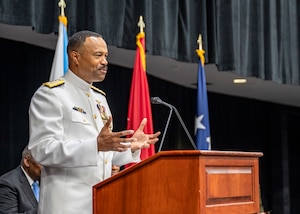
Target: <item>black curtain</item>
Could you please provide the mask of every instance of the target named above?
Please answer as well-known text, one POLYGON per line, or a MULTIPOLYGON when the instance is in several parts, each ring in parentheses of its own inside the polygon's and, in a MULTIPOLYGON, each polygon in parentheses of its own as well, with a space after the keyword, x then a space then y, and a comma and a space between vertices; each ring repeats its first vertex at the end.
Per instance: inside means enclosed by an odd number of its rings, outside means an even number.
MULTIPOLYGON (((264 156, 260 160, 260 181, 263 201, 265 208, 279 214, 298 214, 298 206, 300 186, 298 179, 298 143, 300 139, 300 134, 296 125, 300 118, 300 109, 292 107, 248 99, 212 93, 208 93, 208 101, 209 107, 212 144, 212 149, 217 150, 255 151, 263 152, 264 156)), ((54 51, 15 41, 0 39, 1 50, 0 54, 1 72, 1 94, 2 100, 0 108, 1 116, 0 151, 0 175, 19 164, 22 148, 28 143, 28 109, 31 96, 40 85, 48 80, 54 53, 54 51)), ((125 68, 109 64, 109 71, 105 80, 95 84, 105 91, 114 116, 114 130, 122 130, 126 128, 127 111, 131 81, 132 69, 125 68)), ((167 81, 161 80, 149 75, 148 77, 150 96, 158 96, 162 99, 176 106, 191 135, 194 133, 194 120, 196 104, 196 90, 183 87, 167 81)), ((193 149, 189 140, 176 116, 172 115, 162 150, 193 149)), ((164 131, 169 109, 161 105, 152 105, 154 129, 164 131)), ((157 152, 160 141, 156 145, 157 152)))
MULTIPOLYGON (((66 15, 68 19, 68 35, 83 29, 93 30, 103 34, 108 44, 129 49, 135 49, 135 37, 138 30, 137 23, 139 16, 143 15, 146 25, 147 54, 167 56, 179 60, 190 62, 197 62, 195 51, 197 47, 196 41, 200 32, 203 36, 207 62, 216 63, 220 71, 227 70, 245 76, 253 76, 282 83, 299 85, 299 0, 226 0, 195 0, 191 1, 169 0, 137 1, 131 0, 95 1, 75 1, 67 0, 66 15)), ((300 134, 296 125, 300 118, 300 110, 297 108, 218 94, 208 93, 208 97, 212 142, 212 149, 226 150, 262 151, 264 155, 260 161, 262 197, 266 209, 272 209, 273 213, 283 214, 298 213, 299 189, 297 167, 297 151, 300 134)), ((53 51, 18 42, 0 39, 1 52, 0 57, 2 82, 1 87, 2 102, 1 109, 0 174, 14 167, 19 163, 21 152, 28 140, 28 108, 31 96, 40 84, 48 80, 54 53, 53 51)), ((0 23, 32 26, 34 31, 45 34, 57 31, 59 10, 56 1, 37 0, 17 1, 0 0, 0 23)), ((111 65, 105 82, 96 84, 106 91, 114 116, 119 121, 114 125, 117 130, 125 129, 126 124, 127 107, 132 70, 111 65)), ((195 109, 196 91, 150 76, 148 78, 151 96, 158 96, 177 107, 190 132, 193 133, 195 109)), ((173 115, 167 134, 163 150, 172 149, 188 149, 192 148, 177 118, 173 115)), ((164 106, 154 105, 153 109, 154 130, 163 130, 167 119, 168 111, 164 106)))
MULTIPOLYGON (((188 62, 197 62, 198 60, 195 50, 198 46, 196 41, 200 33, 203 37, 207 63, 216 63, 220 71, 231 71, 243 76, 252 76, 267 80, 271 80, 279 83, 299 85, 300 80, 299 73, 300 67, 299 63, 300 37, 299 21, 300 15, 300 2, 296 0, 226 0, 191 0, 187 1, 179 0, 155 0, 151 1, 143 0, 138 1, 128 0, 96 1, 98 0, 80 1, 66 0, 65 13, 68 19, 68 34, 70 35, 79 30, 86 29, 93 30, 103 35, 109 45, 130 49, 135 49, 135 36, 139 29, 136 25, 141 14, 144 18, 146 25, 146 42, 147 53, 151 55, 160 55, 188 62)), ((0 0, 0 23, 32 26, 35 31, 41 33, 47 33, 56 32, 58 28, 58 17, 60 10, 56 1, 38 0, 14 1, 0 0)))
POLYGON ((215 14, 216 22, 216 38, 217 44, 216 46, 217 58, 216 62, 220 70, 232 70, 236 73, 243 76, 252 76, 281 83, 295 84, 299 85, 299 41, 300 33, 299 28, 300 2, 296 0, 287 1, 283 0, 269 0, 265 1, 257 0, 251 0, 241 1, 237 0, 225 1, 220 0, 216 2, 216 10, 215 14))

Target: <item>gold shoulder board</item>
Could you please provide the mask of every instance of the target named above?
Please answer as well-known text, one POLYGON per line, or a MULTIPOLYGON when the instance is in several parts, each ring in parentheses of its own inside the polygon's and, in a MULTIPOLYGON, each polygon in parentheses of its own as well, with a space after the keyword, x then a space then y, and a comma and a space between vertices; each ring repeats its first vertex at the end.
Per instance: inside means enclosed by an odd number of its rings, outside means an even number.
POLYGON ((66 82, 62 79, 58 79, 50 82, 47 82, 43 83, 43 85, 49 87, 49 88, 53 88, 57 86, 59 86, 65 83, 66 82))
POLYGON ((106 93, 98 88, 92 85, 91 87, 93 90, 102 94, 105 96, 106 96, 106 93))

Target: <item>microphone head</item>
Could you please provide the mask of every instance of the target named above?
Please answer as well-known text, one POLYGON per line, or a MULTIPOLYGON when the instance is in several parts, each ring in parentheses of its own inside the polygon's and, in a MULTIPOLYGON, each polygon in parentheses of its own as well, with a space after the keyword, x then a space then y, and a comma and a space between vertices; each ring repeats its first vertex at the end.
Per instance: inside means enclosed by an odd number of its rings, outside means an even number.
POLYGON ((151 103, 154 104, 161 104, 164 102, 158 97, 151 97, 151 103))

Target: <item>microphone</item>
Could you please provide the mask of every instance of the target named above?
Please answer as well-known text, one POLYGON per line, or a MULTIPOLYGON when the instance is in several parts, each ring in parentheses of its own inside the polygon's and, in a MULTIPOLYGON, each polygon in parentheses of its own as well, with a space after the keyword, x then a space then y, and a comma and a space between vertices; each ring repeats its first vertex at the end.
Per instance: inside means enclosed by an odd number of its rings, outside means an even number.
POLYGON ((161 104, 163 101, 158 97, 151 97, 151 103, 154 104, 161 104))
POLYGON ((158 97, 151 97, 151 103, 154 104, 161 104, 166 106, 170 108, 170 110, 168 118, 163 135, 162 139, 158 152, 160 152, 163 144, 166 132, 169 125, 169 123, 172 113, 173 109, 175 111, 176 115, 182 126, 192 145, 195 150, 197 150, 197 148, 193 140, 186 127, 186 126, 183 121, 177 109, 172 105, 163 101, 158 97))
POLYGON ((164 102, 158 97, 151 97, 151 103, 154 104, 161 104, 166 106, 169 107, 170 111, 169 114, 165 127, 161 142, 159 147, 158 152, 160 152, 162 148, 164 141, 167 129, 168 129, 169 123, 172 115, 173 109, 171 105, 164 102))
POLYGON ((172 105, 167 103, 163 101, 158 97, 151 97, 151 103, 154 104, 161 104, 166 106, 170 108, 174 107, 172 105))

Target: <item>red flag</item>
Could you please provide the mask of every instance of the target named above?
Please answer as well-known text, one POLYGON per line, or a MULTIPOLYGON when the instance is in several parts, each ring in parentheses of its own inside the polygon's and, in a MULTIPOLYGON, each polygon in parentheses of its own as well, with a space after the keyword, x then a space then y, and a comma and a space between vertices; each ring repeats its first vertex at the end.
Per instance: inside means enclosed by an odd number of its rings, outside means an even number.
MULTIPOLYGON (((147 118, 147 123, 144 129, 145 134, 153 134, 153 126, 151 105, 147 78, 146 69, 145 43, 145 32, 140 32, 136 37, 136 41, 137 47, 136 51, 135 62, 133 71, 129 102, 127 122, 127 129, 131 129, 135 130, 139 127, 140 123, 143 118, 147 118)), ((151 156, 155 153, 155 149, 154 145, 151 145, 150 148, 141 150, 141 161, 151 156)))

